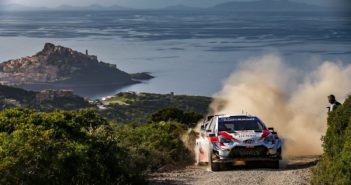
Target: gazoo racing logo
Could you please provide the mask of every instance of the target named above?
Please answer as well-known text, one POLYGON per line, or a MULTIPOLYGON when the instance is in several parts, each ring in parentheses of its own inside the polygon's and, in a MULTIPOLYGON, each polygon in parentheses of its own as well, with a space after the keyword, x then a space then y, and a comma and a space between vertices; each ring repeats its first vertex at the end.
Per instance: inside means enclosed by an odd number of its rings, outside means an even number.
POLYGON ((219 121, 221 122, 225 122, 240 121, 253 121, 257 120, 256 118, 240 117, 227 117, 223 118, 219 118, 219 121))
POLYGON ((219 125, 221 125, 221 127, 225 126, 225 128, 230 128, 229 131, 233 132, 234 135, 238 138, 244 139, 253 138, 257 137, 254 129, 250 129, 250 127, 246 127, 241 128, 242 126, 250 123, 255 123, 256 125, 259 120, 255 117, 238 116, 236 117, 225 117, 219 118, 219 125), (235 126, 237 125, 242 125, 240 126, 235 126), (235 127, 239 127, 240 128, 235 128, 235 127))

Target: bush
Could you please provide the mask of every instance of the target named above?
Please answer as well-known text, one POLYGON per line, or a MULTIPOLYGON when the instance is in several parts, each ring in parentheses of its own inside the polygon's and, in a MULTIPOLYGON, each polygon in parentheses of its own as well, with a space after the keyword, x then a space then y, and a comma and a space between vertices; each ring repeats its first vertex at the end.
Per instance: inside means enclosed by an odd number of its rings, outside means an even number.
POLYGON ((174 122, 159 122, 138 126, 130 124, 128 125, 115 125, 115 130, 118 141, 120 146, 128 149, 133 158, 137 160, 136 164, 139 168, 146 169, 149 171, 153 171, 157 170, 161 167, 171 164, 175 164, 179 162, 188 161, 190 157, 189 152, 185 147, 181 139, 187 128, 182 124, 174 122))
POLYGON ((82 184, 86 185, 93 184, 97 185, 102 184, 135 184, 143 182, 142 171, 137 168, 133 168, 135 161, 129 154, 127 150, 118 145, 114 131, 105 119, 99 117, 93 110, 85 110, 77 112, 66 112, 60 111, 49 113, 39 113, 31 110, 19 109, 11 109, 0 112, 0 184, 33 184, 37 185, 64 184, 82 184))
POLYGON ((112 125, 92 110, 70 111, 58 111, 50 113, 42 113, 26 109, 6 109, 0 113, 0 184, 13 184, 58 185, 65 184, 69 185, 130 184, 140 184, 145 182, 145 176, 148 172, 157 170, 167 165, 191 160, 190 152, 185 147, 181 139, 188 127, 184 124, 173 122, 158 122, 142 125, 112 125))
POLYGON ((203 118, 204 117, 200 114, 193 112, 185 112, 179 109, 175 108, 164 108, 151 115, 149 122, 157 122, 166 121, 166 122, 170 121, 174 121, 182 123, 192 127, 196 125, 197 122, 203 118))
POLYGON ((324 153, 321 160, 313 170, 313 175, 312 184, 344 184, 346 185, 351 184, 351 97, 349 97, 342 106, 335 111, 329 114, 328 121, 328 129, 326 134, 323 138, 323 143, 324 153))
POLYGON ((111 120, 118 123, 128 123, 132 122, 134 123, 143 124, 148 121, 151 115, 155 112, 168 107, 172 107, 189 112, 195 112, 201 114, 207 114, 208 106, 213 99, 208 97, 176 95, 168 94, 139 93, 129 92, 131 93, 124 92, 125 93, 120 93, 102 102, 108 108, 104 110, 100 110, 100 114, 111 120))

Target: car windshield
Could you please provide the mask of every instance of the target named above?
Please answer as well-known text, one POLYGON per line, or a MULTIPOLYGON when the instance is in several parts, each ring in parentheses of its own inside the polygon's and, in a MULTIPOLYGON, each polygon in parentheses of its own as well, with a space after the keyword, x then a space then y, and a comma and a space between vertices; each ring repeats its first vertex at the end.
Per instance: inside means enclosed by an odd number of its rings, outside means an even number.
POLYGON ((218 130, 220 131, 224 131, 231 132, 238 131, 249 130, 262 131, 264 128, 260 121, 258 119, 254 118, 220 118, 218 124, 218 130))

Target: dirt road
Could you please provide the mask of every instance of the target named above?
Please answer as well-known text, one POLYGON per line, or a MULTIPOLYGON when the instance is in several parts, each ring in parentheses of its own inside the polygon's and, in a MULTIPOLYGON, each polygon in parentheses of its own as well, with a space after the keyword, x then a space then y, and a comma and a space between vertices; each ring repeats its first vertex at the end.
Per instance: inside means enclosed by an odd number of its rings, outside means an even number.
POLYGON ((302 157, 298 157, 290 158, 287 162, 287 164, 280 169, 267 169, 256 166, 249 166, 233 167, 221 172, 210 172, 206 166, 188 166, 184 169, 160 173, 156 173, 151 176, 151 184, 162 185, 171 185, 175 184, 186 185, 190 184, 199 185, 230 185, 234 184, 243 185, 258 185, 256 184, 265 185, 300 185, 309 184, 311 176, 311 169, 316 163, 318 159, 318 156, 306 156, 302 157))

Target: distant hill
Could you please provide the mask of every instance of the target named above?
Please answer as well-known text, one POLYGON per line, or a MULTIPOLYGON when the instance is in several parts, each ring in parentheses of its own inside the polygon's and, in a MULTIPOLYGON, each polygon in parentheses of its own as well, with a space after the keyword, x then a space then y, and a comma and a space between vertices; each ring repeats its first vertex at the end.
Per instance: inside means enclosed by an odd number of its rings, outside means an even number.
POLYGON ((49 8, 43 7, 34 7, 28 6, 12 3, 8 3, 4 4, 0 4, 1 5, 0 10, 3 11, 34 11, 49 10, 49 8))
MULTIPOLYGON (((88 96, 88 95, 115 89, 128 85, 139 83, 139 81, 133 79, 133 75, 127 73, 118 69, 115 64, 110 64, 99 61, 96 56, 92 55, 84 54, 62 46, 56 46, 50 43, 46 43, 43 50, 32 56, 7 61, 0 64, 0 80, 1 84, 16 86, 29 90, 60 89, 69 89, 82 96, 88 96)), ((146 73, 143 75, 137 75, 139 76, 138 80, 142 80, 142 77, 149 79, 153 77, 146 73)))
POLYGON ((31 91, 27 91, 23 89, 2 85, 0 85, 0 110, 5 108, 14 107, 32 108, 41 111, 52 111, 57 109, 68 110, 76 110, 86 108, 92 108, 95 107, 83 98, 76 95, 71 91, 63 90, 48 90, 37 92, 31 91))
POLYGON ((287 0, 261 0, 257 1, 243 1, 237 2, 239 1, 228 2, 216 5, 208 9, 213 10, 224 10, 243 11, 306 11, 323 10, 323 8, 318 6, 308 4, 304 3, 295 2, 287 0))
MULTIPOLYGON (((331 8, 322 7, 315 5, 287 0, 254 0, 252 1, 236 1, 221 3, 207 9, 200 8, 187 6, 182 4, 174 5, 163 8, 155 8, 151 10, 186 11, 205 10, 219 10, 246 11, 321 11, 319 10, 327 11, 331 8)), ((0 10, 15 11, 113 11, 136 10, 144 10, 142 9, 135 9, 127 7, 119 6, 120 5, 103 6, 99 4, 93 4, 87 5, 83 4, 80 6, 62 5, 58 7, 51 8, 45 7, 36 7, 26 6, 18 4, 5 4, 0 10)))
POLYGON ((180 4, 178 5, 168 6, 164 8, 161 9, 164 10, 175 10, 179 11, 186 10, 199 10, 200 8, 193 7, 187 6, 180 4))
POLYGON ((2 4, 0 10, 5 11, 109 11, 128 10, 132 10, 132 8, 123 7, 118 5, 104 6, 97 4, 95 4, 80 6, 63 5, 56 7, 52 8, 46 7, 36 7, 28 6, 12 3, 2 4))
POLYGON ((117 5, 108 6, 104 6, 97 4, 90 4, 92 5, 80 6, 76 6, 64 5, 54 8, 51 9, 54 10, 71 11, 104 11, 109 10, 107 11, 122 10, 131 10, 131 8, 124 7, 117 5))
POLYGON ((109 97, 105 99, 101 102, 106 109, 101 110, 101 115, 109 119, 119 123, 127 123, 132 122, 141 124, 146 122, 152 114, 162 109, 167 108, 176 108, 188 112, 195 112, 203 115, 207 114, 209 105, 212 101, 212 98, 208 97, 200 96, 175 95, 172 93, 166 94, 142 93, 127 92, 123 93, 120 93, 114 96, 109 97))
POLYGON ((114 122, 121 123, 128 123, 130 122, 144 124, 150 118, 152 114, 162 109, 169 108, 176 108, 188 112, 195 112, 199 114, 206 115, 208 111, 208 107, 212 100, 210 97, 182 95, 166 94, 144 93, 124 92, 107 98, 102 100, 87 100, 75 94, 71 91, 65 90, 54 90, 32 91, 28 91, 23 89, 2 85, 0 85, 0 110, 13 107, 31 108, 40 111, 49 112, 55 110, 74 110, 90 108, 97 109, 99 114, 105 118, 114 122))

